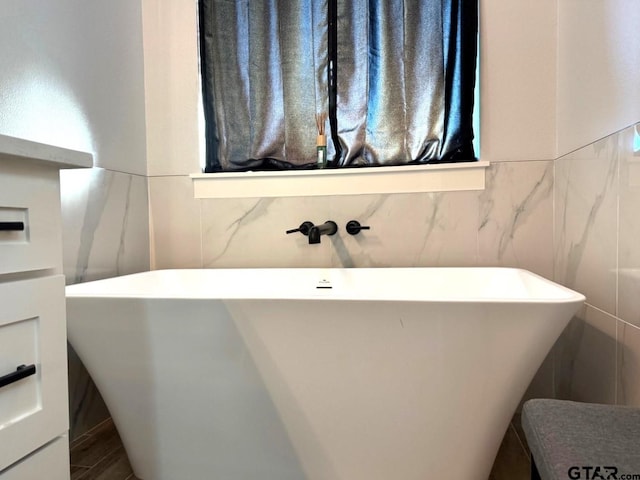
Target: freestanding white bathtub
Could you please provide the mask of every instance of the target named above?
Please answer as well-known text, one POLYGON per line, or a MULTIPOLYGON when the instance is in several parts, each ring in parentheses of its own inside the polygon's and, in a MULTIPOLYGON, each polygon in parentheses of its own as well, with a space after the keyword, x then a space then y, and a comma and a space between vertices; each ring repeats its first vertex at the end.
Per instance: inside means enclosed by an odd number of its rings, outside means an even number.
POLYGON ((107 403, 138 478, 145 480, 426 480, 474 480, 487 478, 505 430, 525 390, 549 350, 585 297, 524 270, 500 268, 384 268, 376 269, 258 269, 153 271, 67 287, 68 338, 85 364, 107 403))

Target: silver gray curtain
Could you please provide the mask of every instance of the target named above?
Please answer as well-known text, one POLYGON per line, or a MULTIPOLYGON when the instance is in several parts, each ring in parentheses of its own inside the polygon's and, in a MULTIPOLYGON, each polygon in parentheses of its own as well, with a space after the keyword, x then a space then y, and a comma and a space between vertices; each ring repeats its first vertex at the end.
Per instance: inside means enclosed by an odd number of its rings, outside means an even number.
POLYGON ((269 0, 263 1, 199 0, 202 76, 207 138, 207 171, 265 169, 314 168, 316 160, 316 114, 328 114, 325 130, 329 132, 328 157, 332 167, 397 165, 401 164, 474 160, 472 118, 477 36, 477 2, 466 0, 269 0), (333 5, 336 15, 336 59, 329 56, 330 21, 328 15, 333 5), (335 71, 335 111, 329 111, 329 62, 335 71))

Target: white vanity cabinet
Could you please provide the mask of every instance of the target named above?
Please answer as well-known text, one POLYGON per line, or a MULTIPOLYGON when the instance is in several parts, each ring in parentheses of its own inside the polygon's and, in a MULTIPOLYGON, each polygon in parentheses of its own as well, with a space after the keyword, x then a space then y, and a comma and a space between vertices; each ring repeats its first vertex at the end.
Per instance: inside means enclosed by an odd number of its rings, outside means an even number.
POLYGON ((92 159, 90 154, 60 148, 0 135, 0 480, 69 480, 67 358, 64 277, 62 273, 62 239, 59 170, 63 168, 91 167, 92 159))

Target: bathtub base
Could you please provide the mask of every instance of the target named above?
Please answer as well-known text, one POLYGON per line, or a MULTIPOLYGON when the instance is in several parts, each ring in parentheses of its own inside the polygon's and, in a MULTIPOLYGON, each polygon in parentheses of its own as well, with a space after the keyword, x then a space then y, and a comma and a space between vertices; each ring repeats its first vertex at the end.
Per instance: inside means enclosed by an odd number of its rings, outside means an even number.
POLYGON ((415 480, 436 479, 475 480, 487 478, 506 428, 527 386, 558 336, 584 300, 584 296, 523 270, 494 268, 391 268, 387 269, 280 269, 174 270, 147 272, 67 287, 68 338, 87 367, 112 414, 136 475, 143 480, 415 480))
POLYGON ((480 308, 476 305, 431 305, 428 309, 416 302, 369 302, 347 307, 341 301, 183 300, 108 299, 108 305, 96 306, 96 299, 74 298, 68 301, 69 337, 103 395, 122 438, 136 475, 143 480, 158 480, 189 479, 332 480, 365 478, 369 480, 422 480, 429 478, 479 479, 488 476, 503 435, 521 397, 540 363, 570 317, 569 311, 554 315, 540 306, 514 319, 498 307, 480 308), (86 318, 104 310, 104 317, 88 323, 86 318))

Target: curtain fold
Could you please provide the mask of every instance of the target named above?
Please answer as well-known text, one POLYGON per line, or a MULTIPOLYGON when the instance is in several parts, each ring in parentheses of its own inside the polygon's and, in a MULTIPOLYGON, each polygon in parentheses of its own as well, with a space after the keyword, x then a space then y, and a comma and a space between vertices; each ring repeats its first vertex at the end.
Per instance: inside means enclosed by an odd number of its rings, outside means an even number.
MULTIPOLYGON (((474 160, 472 120, 477 38, 477 0, 337 0, 336 18, 337 38, 337 100, 334 113, 337 150, 329 141, 328 152, 331 167, 373 166, 474 160)), ((328 71, 329 2, 336 0, 266 0, 262 2, 219 0, 199 0, 202 86, 207 138, 207 171, 314 168, 316 160, 316 114, 329 114, 328 71)))

